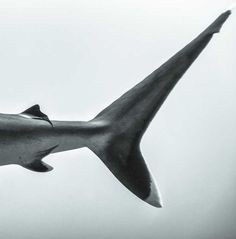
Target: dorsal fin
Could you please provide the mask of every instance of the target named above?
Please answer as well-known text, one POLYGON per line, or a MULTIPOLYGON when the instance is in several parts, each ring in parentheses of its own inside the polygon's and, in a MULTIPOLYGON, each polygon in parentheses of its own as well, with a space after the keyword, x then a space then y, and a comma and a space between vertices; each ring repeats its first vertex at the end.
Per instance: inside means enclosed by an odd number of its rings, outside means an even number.
POLYGON ((50 123, 51 126, 53 126, 52 122, 49 119, 47 115, 42 112, 41 113, 40 106, 37 104, 34 105, 21 113, 23 115, 25 115, 29 116, 34 119, 43 120, 48 121, 46 122, 50 123))
POLYGON ((31 107, 22 112, 22 114, 26 114, 34 116, 39 117, 45 116, 45 114, 41 112, 40 107, 38 104, 36 104, 31 107))

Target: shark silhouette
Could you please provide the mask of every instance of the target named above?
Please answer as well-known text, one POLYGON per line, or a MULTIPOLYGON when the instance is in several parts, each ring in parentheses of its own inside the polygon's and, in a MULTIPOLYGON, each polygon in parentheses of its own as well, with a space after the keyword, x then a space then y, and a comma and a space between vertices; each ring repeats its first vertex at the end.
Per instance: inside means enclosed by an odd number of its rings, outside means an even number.
POLYGON ((78 148, 87 147, 97 155, 120 182, 138 197, 148 203, 156 207, 162 207, 161 202, 160 195, 140 151, 140 141, 145 131, 152 119, 175 85, 209 42, 214 34, 220 31, 221 27, 231 13, 230 9, 219 16, 210 26, 191 42, 160 67, 102 111, 97 116, 91 120, 86 122, 76 121, 51 121, 48 116, 40 111, 39 105, 35 105, 19 114, 0 114, 0 144, 1 156, 0 165, 18 164, 28 169, 38 172, 48 172, 53 168, 41 160, 49 154, 78 148))

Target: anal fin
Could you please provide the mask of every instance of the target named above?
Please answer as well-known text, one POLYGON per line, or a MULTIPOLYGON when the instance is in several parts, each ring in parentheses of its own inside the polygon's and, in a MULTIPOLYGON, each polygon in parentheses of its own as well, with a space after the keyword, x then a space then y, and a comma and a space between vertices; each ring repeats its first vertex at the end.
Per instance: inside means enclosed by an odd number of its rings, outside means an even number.
POLYGON ((51 153, 58 145, 57 145, 43 151, 39 151, 33 156, 34 158, 32 162, 28 163, 22 165, 23 167, 36 172, 48 172, 52 170, 54 168, 42 161, 43 158, 51 153))
POLYGON ((40 160, 41 161, 35 161, 31 163, 24 165, 23 167, 36 172, 48 172, 52 170, 54 168, 44 162, 40 160))

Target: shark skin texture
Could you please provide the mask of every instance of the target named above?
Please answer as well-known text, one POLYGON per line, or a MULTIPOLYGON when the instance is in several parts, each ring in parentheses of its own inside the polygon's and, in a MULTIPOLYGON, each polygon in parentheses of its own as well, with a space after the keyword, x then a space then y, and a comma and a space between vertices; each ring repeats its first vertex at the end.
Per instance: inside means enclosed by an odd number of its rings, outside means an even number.
POLYGON ((48 172, 53 168, 41 160, 49 154, 85 147, 87 147, 95 153, 103 162, 111 172, 122 184, 139 198, 155 207, 162 207, 161 197, 154 180, 144 160, 140 151, 140 145, 141 139, 149 124, 165 100, 172 89, 210 41, 215 33, 219 32, 222 26, 232 12, 229 10, 220 15, 208 28, 160 67, 98 114, 95 118, 87 122, 77 121, 60 121, 50 120, 47 115, 40 111, 39 105, 35 105, 19 114, 0 114, 0 166, 12 164, 17 164, 27 169, 37 172, 48 172))

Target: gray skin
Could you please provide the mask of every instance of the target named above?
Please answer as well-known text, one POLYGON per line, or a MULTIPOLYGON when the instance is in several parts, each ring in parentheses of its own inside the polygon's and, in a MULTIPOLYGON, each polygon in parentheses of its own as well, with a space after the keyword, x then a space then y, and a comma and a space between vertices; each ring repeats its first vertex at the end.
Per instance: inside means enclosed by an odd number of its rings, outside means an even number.
POLYGON ((0 114, 0 142, 1 156, 0 165, 13 164, 18 164, 23 166, 29 163, 33 162, 35 153, 56 147, 49 153, 53 153, 85 147, 88 143, 89 139, 94 133, 99 131, 99 127, 94 124, 85 122, 59 121, 52 121, 53 127, 46 121, 32 118, 27 118, 20 114, 0 114))
POLYGON ((139 198, 156 207, 161 207, 161 201, 160 196, 150 172, 140 152, 140 142, 143 135, 150 122, 165 100, 170 92, 182 76, 191 65, 212 38, 213 34, 219 32, 221 27, 231 13, 231 11, 227 11, 222 14, 204 31, 195 39, 142 81, 98 114, 95 118, 87 122, 73 121, 50 121, 46 115, 41 112, 38 104, 32 107, 20 114, 0 114, 0 146, 1 154, 0 165, 18 164, 28 169, 38 172, 46 172, 52 169, 49 165, 45 164, 42 159, 51 153, 55 153, 84 147, 88 147, 91 150, 99 157, 118 180, 139 198))

